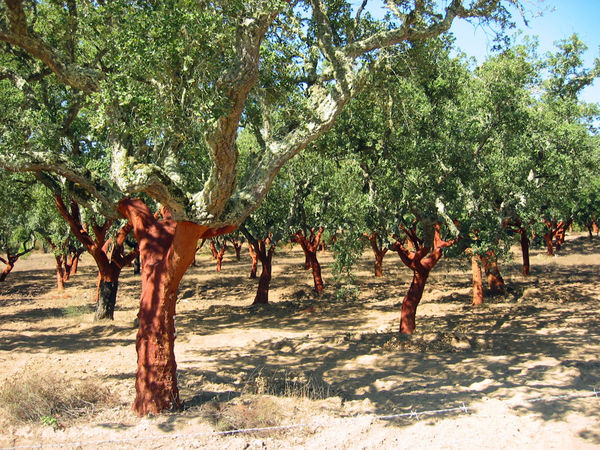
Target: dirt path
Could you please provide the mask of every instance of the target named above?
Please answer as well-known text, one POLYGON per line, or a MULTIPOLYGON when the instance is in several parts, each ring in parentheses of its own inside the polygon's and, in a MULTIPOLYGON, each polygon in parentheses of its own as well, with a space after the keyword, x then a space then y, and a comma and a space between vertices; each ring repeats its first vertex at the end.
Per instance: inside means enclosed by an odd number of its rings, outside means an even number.
MULTIPOLYGON (((392 253, 384 259, 384 279, 371 277, 371 253, 365 253, 358 272, 361 289, 357 299, 338 299, 331 285, 319 299, 313 295, 311 273, 302 269, 303 257, 298 249, 281 250, 275 255, 271 305, 250 308, 257 281, 249 279, 250 261, 246 249, 240 263, 229 253, 219 274, 210 255, 199 256, 182 283, 178 307, 176 352, 184 411, 153 418, 138 419, 127 410, 134 395, 133 379, 136 367, 134 323, 140 286, 130 269, 123 272, 114 324, 100 325, 92 322, 95 274, 88 256, 64 293, 55 291, 52 256, 37 254, 18 262, 6 283, 0 285, 0 378, 7 380, 34 371, 62 374, 72 380, 88 379, 110 387, 117 403, 59 430, 39 424, 19 425, 0 415, 3 430, 0 447, 87 441, 91 447, 113 448, 291 448, 513 448, 526 445, 532 448, 600 448, 600 400, 592 396, 594 389, 600 390, 600 282, 600 240, 581 237, 568 241, 558 257, 549 258, 534 250, 531 277, 521 277, 518 264, 503 265, 503 274, 510 288, 506 296, 488 298, 481 308, 470 307, 470 267, 466 261, 443 261, 434 269, 417 315, 417 333, 410 337, 398 337, 399 306, 412 276, 392 253), (215 430, 249 426, 299 424, 308 426, 288 431, 229 436, 207 435, 215 430), (416 416, 410 412, 460 408, 450 412, 416 416), (377 420, 375 416, 409 414, 392 420, 377 420)), ((322 255, 325 281, 331 280, 329 253, 322 255)))

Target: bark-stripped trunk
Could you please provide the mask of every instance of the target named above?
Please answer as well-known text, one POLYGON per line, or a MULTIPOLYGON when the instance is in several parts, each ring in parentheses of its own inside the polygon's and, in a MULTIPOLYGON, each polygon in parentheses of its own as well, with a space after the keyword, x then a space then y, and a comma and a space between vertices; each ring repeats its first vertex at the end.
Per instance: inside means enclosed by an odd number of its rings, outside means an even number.
POLYGON ((216 271, 219 272, 222 270, 222 264, 224 255, 227 248, 226 242, 225 240, 221 243, 213 239, 210 243, 210 247, 212 255, 216 260, 216 271), (220 247, 217 249, 217 245, 220 247))
POLYGON ((252 260, 252 264, 251 268, 250 277, 251 278, 253 279, 257 277, 257 271, 258 257, 252 245, 249 245, 248 247, 250 255, 252 260))
POLYGON ((507 218, 504 222, 504 226, 510 231, 514 233, 518 233, 520 236, 520 243, 522 254, 523 265, 522 266, 522 273, 525 277, 530 274, 530 262, 529 253, 530 241, 528 235, 529 226, 534 222, 532 220, 528 225, 524 226, 519 217, 517 217, 513 219, 507 218))
POLYGON ((4 263, 6 266, 3 271, 0 275, 0 282, 3 282, 11 271, 13 270, 15 264, 20 257, 30 252, 34 249, 35 240, 31 248, 27 249, 26 243, 23 243, 24 250, 21 252, 14 252, 9 249, 6 249, 6 259, 1 257, 0 258, 0 262, 4 263))
POLYGON ((596 218, 592 218, 592 228, 594 233, 598 234, 599 232, 599 228, 597 224, 596 218))
POLYGON ((433 225, 433 241, 429 245, 417 237, 415 229, 408 229, 400 225, 400 226, 409 239, 416 251, 409 251, 400 240, 393 245, 393 250, 397 251, 403 263, 413 271, 413 278, 407 294, 403 300, 401 310, 400 333, 405 334, 412 334, 416 327, 416 311, 421 299, 425 285, 430 272, 439 260, 443 254, 443 248, 453 245, 456 239, 445 241, 441 239, 440 230, 440 224, 433 225))
POLYGON ((430 272, 426 270, 414 270, 411 284, 401 306, 401 311, 400 334, 412 334, 416 328, 416 311, 422 297, 426 282, 430 272))
POLYGON ((471 255, 472 269, 473 291, 472 299, 473 297, 472 303, 474 306, 483 304, 483 292, 482 277, 481 268, 479 264, 478 257, 477 255, 471 255))
POLYGON ((556 233, 555 242, 555 246, 557 250, 560 250, 565 240, 567 228, 568 229, 572 231, 572 220, 570 219, 565 222, 560 222, 558 229, 556 233))
POLYGON ((368 239, 372 249, 375 257, 374 266, 374 271, 375 277, 382 277, 383 275, 382 267, 383 259, 388 250, 389 249, 380 244, 379 237, 376 232, 369 235, 370 234, 366 233, 363 235, 368 239))
POLYGON ((268 304, 268 297, 272 275, 272 258, 275 248, 271 243, 270 238, 257 240, 255 243, 248 243, 253 247, 258 260, 260 260, 262 269, 260 276, 256 295, 253 304, 268 304))
POLYGON ((175 330, 174 319, 178 287, 185 272, 193 260, 197 241, 201 238, 208 238, 233 231, 235 227, 228 227, 217 230, 212 230, 200 225, 189 222, 176 222, 167 213, 163 220, 157 220, 143 202, 138 199, 124 199, 119 204, 119 211, 132 223, 135 237, 139 245, 142 263, 142 289, 138 316, 139 328, 136 340, 138 363, 136 382, 136 398, 132 408, 138 415, 157 414, 162 411, 180 407, 180 402, 176 374, 176 365, 174 351, 175 330))
POLYGON ((82 249, 77 249, 71 256, 71 266, 70 275, 74 275, 77 274, 78 269, 78 265, 81 255, 82 254, 84 250, 82 249))
POLYGON ((314 229, 311 229, 310 236, 307 238, 301 229, 291 237, 292 242, 296 242, 300 244, 305 254, 305 267, 312 268, 312 271, 314 283, 314 290, 317 292, 322 292, 324 288, 324 284, 322 279, 321 268, 317 258, 317 253, 324 228, 320 227, 316 234, 314 229))
POLYGON ((8 262, 3 259, 2 258, 2 262, 7 265, 6 266, 3 271, 0 275, 0 282, 6 281, 5 280, 7 276, 12 270, 14 267, 14 262, 8 262))
POLYGON ((488 285, 491 292, 498 294, 503 294, 505 291, 505 284, 503 278, 500 273, 498 265, 496 256, 494 251, 488 251, 485 255, 481 255, 481 260, 483 264, 484 270, 486 274, 488 285))
POLYGON ((562 221, 557 222, 555 219, 548 220, 544 219, 543 222, 548 228, 547 232, 543 236, 547 249, 547 253, 550 257, 554 255, 554 246, 559 251, 564 241, 567 228, 571 225, 572 220, 562 221))
POLYGON ((57 288, 60 292, 61 291, 65 289, 64 269, 63 266, 63 255, 55 255, 56 263, 56 268, 57 288))
POLYGON ((237 239, 236 239, 231 238, 230 241, 231 242, 235 252, 236 260, 239 261, 241 260, 241 250, 243 246, 243 242, 237 239))
POLYGON ((124 246, 127 237, 133 226, 129 223, 120 228, 114 241, 110 239, 106 239, 106 235, 113 221, 108 219, 102 226, 92 222, 94 237, 89 234, 87 228, 81 221, 79 207, 76 202, 72 201, 70 211, 60 195, 55 195, 55 202, 58 209, 69 225, 72 232, 78 240, 91 255, 94 259, 99 270, 96 297, 97 305, 94 320, 113 320, 120 273, 123 267, 129 265, 138 255, 137 247, 125 255, 124 246))

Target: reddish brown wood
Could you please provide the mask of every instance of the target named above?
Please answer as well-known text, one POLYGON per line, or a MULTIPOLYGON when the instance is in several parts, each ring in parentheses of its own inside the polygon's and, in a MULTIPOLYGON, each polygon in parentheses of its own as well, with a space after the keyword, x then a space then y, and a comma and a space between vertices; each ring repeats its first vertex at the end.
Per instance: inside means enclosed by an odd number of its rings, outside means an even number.
POLYGON ((596 218, 592 218, 592 228, 594 233, 598 234, 599 232, 599 228, 597 223, 596 218))
POLYGON ((271 244, 270 238, 256 240, 256 243, 249 243, 249 245, 253 247, 258 260, 260 260, 262 268, 256 295, 253 304, 268 304, 268 297, 272 275, 272 257, 274 253, 275 246, 271 244))
POLYGON ((374 265, 374 269, 375 277, 382 277, 383 275, 382 267, 383 259, 389 248, 380 245, 379 236, 375 233, 367 234, 369 233, 364 233, 364 235, 368 240, 370 244, 374 254, 375 258, 374 265))
POLYGON ((440 231, 440 224, 434 224, 434 230, 433 247, 425 246, 423 241, 417 237, 415 230, 411 230, 401 226, 401 228, 407 235, 410 241, 415 248, 415 251, 411 251, 405 247, 403 242, 399 240, 393 245, 393 250, 397 252, 403 263, 413 271, 413 279, 406 295, 402 303, 401 312, 400 333, 405 334, 412 334, 416 326, 416 311, 422 296, 426 281, 431 270, 443 255, 443 248, 453 245, 456 239, 446 241, 441 238, 440 231))
MULTIPOLYGON (((27 247, 27 242, 23 242, 22 246, 24 250, 20 252, 13 251, 9 248, 5 248, 6 252, 6 259, 1 257, 0 258, 0 262, 4 263, 6 266, 3 271, 0 275, 0 282, 3 282, 14 267, 15 264, 20 257, 30 252, 34 249, 35 241, 34 241, 29 249, 27 247)), ((5 246, 8 247, 8 245, 5 246)))
POLYGON ((520 242, 522 253, 522 258, 523 262, 522 267, 522 273, 525 277, 530 274, 530 260, 529 256, 530 240, 528 235, 529 233, 529 228, 535 221, 530 221, 528 225, 524 225, 518 217, 512 219, 508 217, 504 222, 504 226, 510 231, 520 234, 520 242))
POLYGON ((216 260, 216 271, 219 272, 222 270, 222 264, 225 252, 227 248, 226 240, 220 241, 216 239, 211 239, 210 244, 211 252, 216 260))
POLYGON ((157 220, 141 199, 124 199, 119 202, 119 210, 132 224, 135 237, 139 244, 142 263, 142 289, 138 316, 139 328, 136 340, 138 363, 136 382, 136 398, 132 408, 138 415, 157 414, 162 411, 180 407, 180 401, 176 375, 176 364, 174 352, 175 329, 174 320, 178 287, 185 272, 193 260, 198 239, 206 239, 234 231, 235 227, 231 226, 215 229, 188 222, 178 222, 172 219, 168 212, 163 212, 164 220, 157 220))
POLYGON ((56 256, 55 254, 56 264, 56 271, 57 285, 57 289, 61 291, 65 289, 65 281, 63 263, 63 259, 64 255, 58 254, 56 256))
POLYGON ((315 228, 311 229, 310 236, 307 238, 301 229, 291 237, 291 241, 299 243, 304 251, 306 264, 312 269, 314 284, 314 290, 317 292, 322 292, 324 288, 324 284, 322 279, 321 268, 317 258, 317 253, 324 228, 320 227, 315 234, 315 228))
POLYGON ((548 227, 547 231, 543 237, 546 244, 547 250, 547 254, 551 257, 554 253, 554 247, 559 251, 564 241, 566 231, 572 222, 571 219, 564 221, 558 221, 555 219, 543 219, 542 222, 548 227))
POLYGON ((241 260, 241 250, 243 246, 243 241, 242 241, 238 239, 233 238, 229 239, 233 247, 235 252, 236 260, 239 261, 241 260))
POLYGON ((252 261, 251 271, 250 274, 250 278, 256 278, 257 276, 257 271, 258 257, 254 249, 253 245, 249 245, 248 247, 249 251, 252 261))
POLYGON ((489 288, 492 293, 499 294, 503 294, 505 291, 505 283, 503 278, 499 270, 496 254, 491 250, 480 256, 486 275, 489 288))
POLYGON ((478 257, 477 255, 471 255, 472 267, 473 291, 472 299, 473 297, 472 303, 474 306, 483 304, 483 292, 482 277, 481 268, 479 264, 478 257))
POLYGON ((59 211, 68 224, 72 232, 78 240, 91 255, 96 263, 99 273, 99 277, 96 294, 97 298, 97 307, 94 320, 112 320, 115 306, 119 278, 122 268, 132 263, 139 253, 137 247, 126 253, 124 247, 126 238, 133 226, 129 223, 120 228, 114 240, 106 237, 108 231, 114 220, 107 220, 101 226, 92 220, 93 239, 88 231, 87 226, 81 222, 79 208, 76 202, 72 201, 69 210, 60 195, 55 195, 55 202, 59 211))

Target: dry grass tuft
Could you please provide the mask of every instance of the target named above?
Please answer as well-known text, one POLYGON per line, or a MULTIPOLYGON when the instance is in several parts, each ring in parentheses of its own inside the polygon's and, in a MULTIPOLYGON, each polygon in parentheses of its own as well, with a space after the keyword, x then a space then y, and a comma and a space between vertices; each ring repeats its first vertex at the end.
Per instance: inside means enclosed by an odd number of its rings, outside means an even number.
POLYGON ((249 377, 244 383, 243 392, 253 394, 263 395, 263 394, 281 397, 288 397, 315 400, 325 399, 335 395, 330 387, 327 383, 313 375, 302 372, 295 373, 284 370, 271 371, 261 368, 251 373, 249 377))
POLYGON ((98 382, 88 380, 79 382, 50 373, 26 370, 5 381, 0 388, 0 406, 11 419, 21 422, 39 422, 54 426, 94 413, 97 408, 107 406, 115 402, 109 390, 98 382))
POLYGON ((281 410, 278 404, 271 398, 264 396, 252 396, 240 398, 229 402, 220 402, 213 400, 204 404, 202 408, 202 415, 214 426, 217 431, 226 431, 272 427, 280 425, 282 419, 281 410))

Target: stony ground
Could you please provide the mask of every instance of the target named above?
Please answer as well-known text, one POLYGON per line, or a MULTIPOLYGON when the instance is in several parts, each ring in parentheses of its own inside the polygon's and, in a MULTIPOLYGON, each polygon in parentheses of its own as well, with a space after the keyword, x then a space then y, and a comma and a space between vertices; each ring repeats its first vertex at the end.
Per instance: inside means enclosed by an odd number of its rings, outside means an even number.
MULTIPOLYGON (((303 257, 298 248, 280 249, 275 256, 270 306, 250 307, 257 281, 249 279, 250 260, 245 250, 239 263, 231 252, 225 259, 222 273, 217 273, 210 255, 200 254, 182 282, 178 304, 176 353, 184 411, 140 419, 128 410, 134 394, 136 315, 140 285, 130 268, 123 272, 114 324, 93 323, 94 268, 88 255, 64 292, 55 291, 52 255, 37 253, 19 262, 0 289, 0 382, 22 384, 32 378, 47 384, 64 381, 65 387, 84 382, 110 390, 109 399, 80 417, 63 416, 26 423, 15 421, 6 410, 0 412, 0 447, 62 445, 68 447, 135 448, 486 448, 600 448, 600 401, 593 392, 600 389, 600 282, 600 237, 571 236, 563 250, 553 259, 534 250, 530 278, 519 275, 518 256, 502 266, 509 290, 505 296, 487 297, 483 307, 470 307, 470 265, 467 261, 443 260, 433 271, 417 316, 417 332, 411 337, 398 337, 399 306, 412 276, 393 253, 384 259, 384 277, 378 280, 371 275, 371 254, 365 252, 358 271, 358 298, 340 298, 331 283, 320 297, 313 295, 311 275, 302 269, 303 257), (234 429, 288 426, 291 428, 239 434, 214 434, 234 429)), ((320 254, 326 283, 331 280, 329 253, 320 254)))

